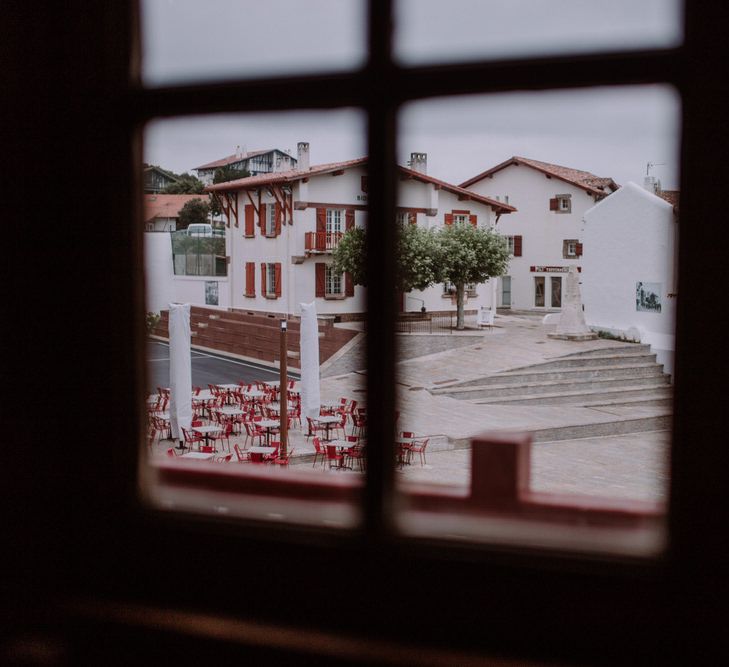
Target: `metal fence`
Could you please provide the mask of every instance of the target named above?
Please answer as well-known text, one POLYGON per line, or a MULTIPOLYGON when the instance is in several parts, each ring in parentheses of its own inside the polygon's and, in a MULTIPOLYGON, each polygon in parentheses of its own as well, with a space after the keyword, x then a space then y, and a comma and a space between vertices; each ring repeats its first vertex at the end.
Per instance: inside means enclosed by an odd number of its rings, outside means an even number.
POLYGON ((451 332, 455 329, 456 323, 456 312, 446 314, 416 313, 401 313, 396 322, 396 332, 401 333, 441 333, 445 331, 451 332))
POLYGON ((190 235, 185 230, 170 233, 174 275, 201 276, 227 276, 227 271, 225 237, 215 236, 190 235))

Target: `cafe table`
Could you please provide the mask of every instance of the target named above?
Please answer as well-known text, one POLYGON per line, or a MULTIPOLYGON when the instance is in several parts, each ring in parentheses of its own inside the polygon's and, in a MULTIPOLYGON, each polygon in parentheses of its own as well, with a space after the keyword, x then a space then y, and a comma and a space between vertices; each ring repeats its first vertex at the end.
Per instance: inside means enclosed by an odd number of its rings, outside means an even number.
POLYGON ((324 425, 326 430, 326 434, 325 441, 330 441, 330 430, 333 425, 337 424, 341 424, 341 416, 337 415, 320 415, 313 420, 324 425))
POLYGON ((189 452, 181 455, 179 458, 195 459, 200 460, 209 460, 213 458, 214 454, 210 453, 194 452, 189 452))
POLYGON ((265 429, 266 429, 266 443, 269 444, 270 440, 271 431, 276 428, 280 428, 280 421, 276 419, 265 419, 253 423, 265 429))
POLYGON ((268 456, 276 452, 276 447, 258 446, 255 446, 248 448, 247 452, 254 454, 261 454, 261 459, 259 462, 263 463, 263 457, 268 456))
POLYGON ((396 437, 395 442, 398 446, 398 464, 400 468, 409 463, 406 459, 409 452, 408 446, 423 438, 415 437, 408 438, 402 437, 396 437))
MULTIPOLYGON (((345 440, 334 440, 325 442, 325 446, 333 446, 337 448, 342 454, 346 454, 349 450, 358 445, 358 443, 345 440)), ((342 461, 338 467, 351 469, 351 466, 344 465, 344 457, 342 461)))
POLYGON ((201 425, 203 426, 191 427, 191 431, 192 430, 205 436, 206 444, 209 444, 210 436, 214 433, 218 433, 222 430, 221 426, 217 425, 201 425))

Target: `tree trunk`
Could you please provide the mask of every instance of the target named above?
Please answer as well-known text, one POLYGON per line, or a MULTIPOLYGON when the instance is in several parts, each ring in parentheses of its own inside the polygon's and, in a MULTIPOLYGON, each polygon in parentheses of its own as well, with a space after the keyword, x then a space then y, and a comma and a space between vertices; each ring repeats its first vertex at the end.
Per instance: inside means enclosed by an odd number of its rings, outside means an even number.
POLYGON ((465 326, 464 307, 464 300, 465 286, 462 282, 456 285, 457 295, 457 317, 456 330, 464 330, 465 326))

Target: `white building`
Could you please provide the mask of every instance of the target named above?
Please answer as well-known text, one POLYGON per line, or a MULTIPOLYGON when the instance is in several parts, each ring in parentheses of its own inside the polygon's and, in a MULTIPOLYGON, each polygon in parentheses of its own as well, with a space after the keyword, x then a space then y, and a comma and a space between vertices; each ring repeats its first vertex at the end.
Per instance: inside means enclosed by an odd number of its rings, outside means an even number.
POLYGON ((595 330, 602 330, 650 345, 667 372, 672 374, 675 343, 675 305, 677 289, 676 261, 678 225, 677 214, 677 192, 662 193, 658 196, 631 182, 585 212, 583 237, 585 244, 581 288, 587 324, 595 330))
POLYGON ((563 280, 570 266, 576 265, 579 271, 583 243, 581 236, 582 217, 585 211, 619 187, 611 178, 599 177, 588 172, 521 157, 515 156, 461 183, 461 187, 516 207, 516 212, 501 218, 496 229, 508 239, 513 256, 510 262, 508 274, 498 280, 498 306, 518 309, 557 310, 561 308, 563 280))
POLYGON ((209 197, 204 194, 195 195, 177 194, 144 194, 144 215, 145 231, 152 232, 168 232, 177 230, 179 214, 184 205, 190 201, 197 199, 207 203, 209 197))
MULTIPOLYGON (((347 275, 336 275, 330 269, 332 251, 348 228, 365 225, 367 204, 366 158, 309 167, 309 145, 301 142, 298 146, 298 170, 249 177, 206 187, 219 199, 229 226, 227 230, 228 276, 226 286, 221 280, 220 306, 267 312, 297 314, 300 303, 315 300, 318 313, 348 316, 363 313, 366 307, 364 289, 354 285, 347 275)), ((483 227, 492 227, 501 214, 513 212, 513 207, 430 177, 425 172, 426 158, 424 154, 415 154, 412 164, 419 170, 402 168, 398 206, 398 221, 433 228, 460 221, 483 227)), ((404 309, 418 312, 423 306, 429 311, 453 311, 456 307, 454 299, 440 285, 421 292, 411 293, 404 300, 404 309)), ((480 285, 471 290, 466 309, 492 305, 491 287, 480 285)), ((189 280, 178 282, 177 300, 201 303, 202 287, 198 285, 193 288, 189 280)))
POLYGON ((212 184, 216 169, 223 167, 229 167, 240 172, 248 171, 251 176, 288 171, 296 168, 297 160, 286 151, 278 149, 269 149, 250 151, 246 151, 238 145, 234 154, 194 168, 199 179, 207 185, 212 184))

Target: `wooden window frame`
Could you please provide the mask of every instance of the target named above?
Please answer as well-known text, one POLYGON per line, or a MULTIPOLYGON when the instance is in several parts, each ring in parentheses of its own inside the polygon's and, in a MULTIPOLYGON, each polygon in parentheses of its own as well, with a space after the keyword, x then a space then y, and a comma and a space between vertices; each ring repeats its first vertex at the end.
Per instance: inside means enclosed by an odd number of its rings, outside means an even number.
MULTIPOLYGON (((94 393, 84 382, 69 381, 61 398, 45 406, 43 418, 59 439, 26 429, 38 417, 34 407, 17 405, 6 428, 30 446, 8 447, 4 501, 24 514, 6 527, 10 543, 11 594, 3 599, 16 626, 65 629, 84 619, 86 646, 100 648, 106 637, 138 639, 141 630, 172 645, 211 651, 210 645, 277 646, 294 634, 319 641, 311 651, 343 650, 366 632, 395 663, 420 645, 426 652, 453 647, 472 653, 574 662, 626 663, 643 654, 659 661, 722 647, 727 613, 726 582, 721 576, 727 557, 725 374, 729 365, 722 327, 705 327, 705 314, 715 308, 715 294, 704 287, 725 282, 723 263, 707 261, 704 237, 724 248, 729 232, 715 209, 716 195, 729 176, 729 135, 715 132, 729 117, 729 82, 715 70, 723 55, 728 9, 721 3, 685 2, 685 43, 679 48, 406 67, 392 61, 392 1, 368 3, 368 61, 355 72, 144 89, 128 73, 139 57, 135 2, 91 3, 73 0, 45 13, 15 3, 2 58, 9 58, 6 103, 13 129, 5 146, 7 164, 20 164, 30 154, 45 154, 51 178, 40 187, 36 178, 14 179, 8 217, 26 222, 8 226, 17 242, 9 273, 26 274, 25 257, 55 253, 58 217, 76 232, 62 276, 52 262, 39 262, 23 291, 9 306, 26 316, 36 303, 65 326, 56 329, 50 347, 47 327, 8 327, 8 349, 33 349, 47 376, 95 379, 94 393), (394 225, 373 222, 394 220, 396 179, 396 113, 403 102, 434 96, 656 83, 673 84, 683 102, 681 230, 678 261, 682 295, 677 299, 675 413, 671 454, 671 494, 666 555, 650 561, 585 556, 573 551, 425 539, 401 539, 394 528, 395 336, 396 300, 386 298, 394 281, 394 225), (363 527, 347 535, 292 526, 246 525, 151 511, 137 497, 142 415, 140 368, 144 367, 141 206, 141 126, 154 118, 221 112, 278 110, 284 102, 302 109, 362 107, 368 116, 368 252, 367 391, 379 399, 368 403, 368 439, 380 443, 370 454, 362 499, 363 527), (83 195, 85 211, 105 210, 108 225, 72 210, 44 219, 86 173, 105 173, 105 179, 83 195), (81 283, 94 295, 94 307, 69 312, 66 300, 48 301, 49 284, 59 293, 74 294, 81 283), (348 588, 321 575, 344 564, 354 573, 348 588), (212 559, 237 564, 241 577, 223 577, 209 567, 212 559), (26 86, 31 77, 46 103, 28 106, 26 86), (87 419, 84 430, 70 440, 80 405, 87 419), (246 576, 261 561, 274 576, 246 576), (482 602, 476 614, 463 602, 463 592, 482 602), (83 338, 84 355, 57 355, 57 349, 76 349, 83 338), (293 584, 280 574, 293 569, 305 573, 293 584), (191 610, 170 620, 169 610, 191 610), (27 621, 34 610, 43 624, 27 621), (99 433, 107 446, 99 454, 99 433)), ((14 392, 32 394, 37 378, 11 359, 14 392)))

